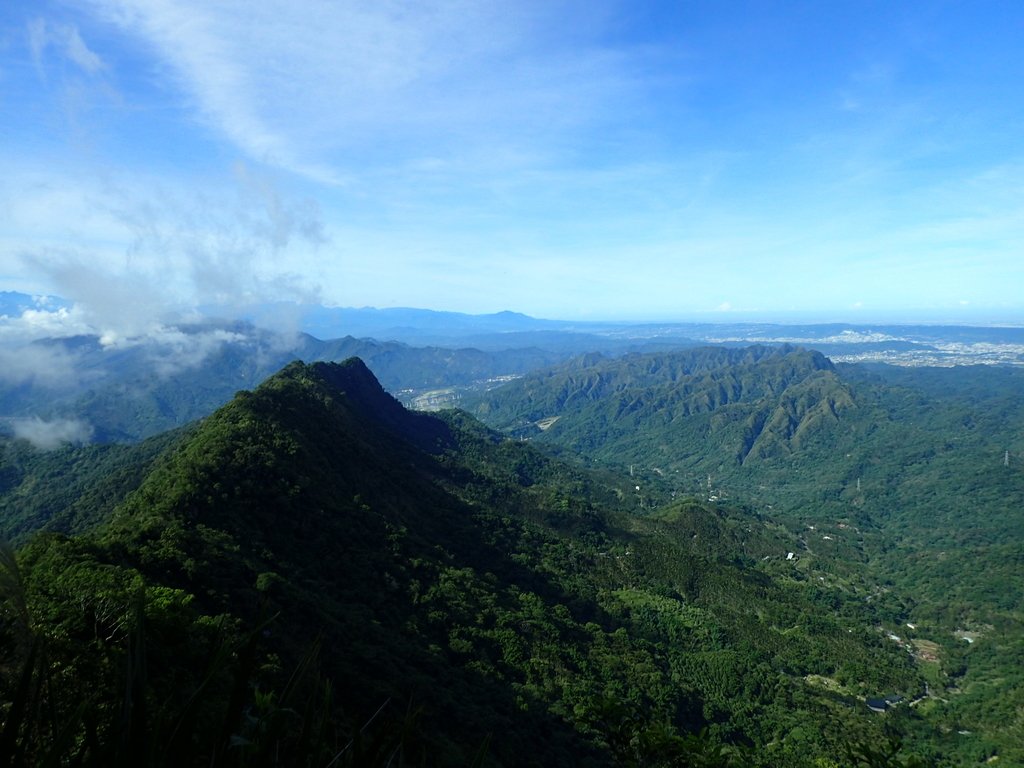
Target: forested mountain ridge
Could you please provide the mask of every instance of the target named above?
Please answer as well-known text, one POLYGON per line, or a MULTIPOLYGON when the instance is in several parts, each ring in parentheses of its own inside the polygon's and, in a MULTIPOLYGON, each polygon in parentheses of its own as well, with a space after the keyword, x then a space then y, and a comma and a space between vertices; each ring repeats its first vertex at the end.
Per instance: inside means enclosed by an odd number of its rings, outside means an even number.
POLYGON ((1024 441, 1018 428, 1024 424, 1024 404, 1018 395, 1024 385, 1024 370, 989 366, 979 369, 891 369, 833 365, 819 353, 783 345, 741 349, 707 348, 668 353, 638 354, 612 359, 591 355, 527 375, 465 401, 465 408, 495 428, 588 459, 658 468, 680 474, 678 488, 692 491, 711 474, 716 484, 749 494, 774 489, 780 494, 775 503, 785 505, 789 490, 812 483, 819 491, 814 501, 832 504, 839 496, 847 509, 858 482, 889 493, 895 471, 960 458, 1000 465, 1005 454, 1024 456, 1024 441), (992 463, 982 455, 995 450, 992 463))
POLYGON ((683 442, 678 433, 689 432, 693 441, 714 437, 716 444, 710 458, 717 463, 727 451, 738 465, 753 457, 766 458, 789 453, 814 434, 822 424, 835 424, 840 411, 856 407, 853 397, 828 360, 820 353, 784 346, 735 349, 711 347, 675 353, 635 354, 612 360, 591 354, 554 368, 529 374, 521 379, 467 401, 467 408, 499 429, 522 436, 532 436, 580 454, 600 456, 613 453, 625 461, 642 462, 674 461, 671 452, 683 442), (639 433, 642 441, 637 447, 629 443, 639 433), (651 453, 657 443, 661 455, 651 453))
POLYGON ((682 493, 742 501, 785 521, 801 538, 801 551, 824 568, 843 568, 842 577, 855 579, 857 571, 885 584, 901 607, 892 613, 894 632, 932 674, 932 698, 920 707, 941 712, 967 740, 982 731, 997 733, 1004 744, 1024 744, 1024 680, 1015 661, 1024 651, 1024 595, 1019 578, 1024 542, 1024 370, 994 366, 936 369, 808 365, 809 351, 777 348, 750 363, 708 374, 689 374, 690 361, 721 353, 694 351, 609 360, 583 359, 508 383, 465 405, 493 425, 592 464, 631 467, 651 509, 682 493), (584 401, 562 395, 578 384, 598 380, 617 384, 584 401), (748 377, 783 385, 769 394, 769 386, 734 387, 732 381, 748 377), (795 375, 779 378, 778 365, 795 375))
POLYGON ((495 377, 516 375, 563 360, 567 355, 534 347, 486 351, 470 348, 412 347, 402 343, 347 336, 323 341, 307 334, 272 333, 240 322, 226 325, 200 325, 180 328, 167 339, 107 347, 98 336, 41 339, 28 345, 22 356, 41 365, 46 375, 27 373, 0 379, 0 423, 40 417, 46 421, 71 419, 85 427, 95 442, 134 442, 203 417, 230 400, 237 390, 252 388, 292 360, 339 361, 356 356, 365 361, 388 391, 410 400, 421 392, 477 384, 495 377))
MULTIPOLYGON (((593 402, 631 391, 641 385, 645 390, 660 385, 670 389, 683 388, 676 394, 684 399, 698 390, 717 388, 725 402, 745 396, 777 392, 796 377, 811 371, 832 370, 832 365, 820 354, 783 345, 740 348, 704 347, 677 353, 632 354, 610 359, 598 353, 582 355, 556 367, 531 373, 508 390, 519 390, 535 410, 531 413, 540 418, 554 410, 562 410, 584 402, 593 402), (759 376, 745 376, 747 368, 760 363, 759 376)), ((495 391, 482 401, 481 413, 490 404, 496 411, 501 408, 501 392, 495 391)))
POLYGON ((850 759, 859 746, 884 744, 883 725, 907 732, 922 752, 941 759, 943 738, 919 740, 927 726, 905 708, 879 719, 864 706, 863 697, 885 693, 919 696, 925 685, 909 656, 878 633, 873 607, 786 565, 785 552, 796 540, 769 518, 684 500, 642 518, 620 512, 616 499, 629 498, 629 478, 580 473, 455 412, 438 417, 408 412, 383 392, 361 361, 342 364, 292 364, 251 393, 242 393, 162 453, 138 488, 89 534, 39 536, 3 564, 2 690, 6 704, 2 739, 23 761, 68 760, 87 765, 333 764, 825 765, 850 759))
POLYGON ((138 444, 98 444, 83 446, 65 445, 50 451, 38 450, 22 439, 0 438, 0 538, 17 542, 34 532, 46 529, 70 534, 96 526, 128 494, 136 489, 166 450, 194 429, 194 424, 146 439, 138 444))

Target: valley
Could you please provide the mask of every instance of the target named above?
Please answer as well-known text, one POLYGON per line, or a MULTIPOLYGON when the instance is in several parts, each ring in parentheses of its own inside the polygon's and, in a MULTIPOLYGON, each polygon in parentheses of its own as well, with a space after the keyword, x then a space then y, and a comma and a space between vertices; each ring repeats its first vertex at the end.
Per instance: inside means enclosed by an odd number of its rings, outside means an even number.
POLYGON ((491 424, 588 462, 629 469, 638 515, 689 495, 717 504, 737 504, 779 520, 798 538, 792 550, 767 557, 790 578, 814 580, 876 605, 885 620, 876 629, 909 654, 929 681, 929 695, 916 697, 915 710, 930 713, 965 740, 979 738, 981 713, 1003 703, 1007 719, 988 725, 1006 744, 1018 742, 1020 724, 1013 714, 1023 695, 1019 676, 989 675, 1021 652, 1021 593, 1015 574, 1022 555, 1020 510, 1024 508, 1024 476, 1020 472, 1021 370, 1013 368, 915 369, 836 365, 797 348, 741 349, 625 356, 616 360, 595 357, 534 374, 462 404, 491 424), (988 651, 1004 658, 983 658, 966 627, 988 627, 988 651), (546 430, 539 427, 555 413, 558 421, 546 430))
MULTIPOLYGON (((661 347, 586 353, 520 348, 488 352, 351 339, 302 341, 312 358, 366 353, 366 361, 294 363, 248 331, 194 368, 141 378, 150 350, 136 348, 105 381, 148 381, 134 393, 95 387, 48 414, 89 418, 96 443, 37 449, 21 438, 5 438, 0 469, 0 525, 19 550, 4 561, 3 691, 8 705, 5 733, 16 734, 25 760, 72 759, 89 764, 257 763, 287 748, 299 761, 338 758, 338 764, 432 763, 645 765, 1022 765, 1024 594, 1020 591, 1024 368, 996 365, 924 367, 844 363, 795 344, 661 347), (147 704, 122 739, 113 736, 133 685, 147 704), (236 388, 278 363, 284 369, 229 396, 236 388), (46 706, 58 720, 16 714, 46 706), (139 656, 173 660, 164 672, 139 656), (66 671, 62 689, 51 682, 58 667, 66 671), (100 716, 77 714, 78 700, 100 716)), ((23 387, 4 401, 28 415, 46 393, 23 387)), ((79 342, 81 359, 107 352, 79 342)))
POLYGON ((0 5, 0 639, 0 768, 1024 768, 1024 142, 1024 2, 464 2, 17 0, 0 5))

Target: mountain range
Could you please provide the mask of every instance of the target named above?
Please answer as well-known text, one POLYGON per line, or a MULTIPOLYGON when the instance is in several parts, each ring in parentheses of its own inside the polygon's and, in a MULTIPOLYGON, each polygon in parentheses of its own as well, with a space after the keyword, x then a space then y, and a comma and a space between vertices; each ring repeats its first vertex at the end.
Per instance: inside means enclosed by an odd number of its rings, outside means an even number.
POLYGON ((167 436, 143 454, 122 454, 125 469, 140 468, 141 479, 114 487, 58 526, 79 533, 37 535, 4 562, 4 689, 10 703, 2 737, 24 763, 66 760, 88 765, 341 764, 815 765, 845 756, 897 754, 884 732, 894 726, 926 752, 940 755, 948 738, 904 707, 882 720, 863 704, 873 695, 923 696, 927 681, 908 654, 874 629, 889 609, 822 582, 787 559, 798 538, 769 516, 683 498, 642 516, 633 513, 629 475, 575 468, 456 412, 431 415, 407 411, 383 390, 361 360, 342 363, 292 364, 191 428, 167 436))
MULTIPOLYGON (((652 511, 685 496, 746 505, 783 522, 801 540, 795 554, 822 571, 824 581, 856 589, 866 575, 884 590, 871 599, 892 600, 892 636, 925 666, 957 660, 930 678, 931 691, 943 700, 926 705, 971 725, 957 730, 1001 729, 987 714, 999 702, 1024 702, 1023 679, 1006 668, 1024 649, 1024 594, 1019 587, 1019 565, 1024 555, 1022 538, 1024 426, 1024 371, 1014 367, 906 368, 834 364, 817 352, 787 346, 740 349, 711 348, 663 354, 638 354, 612 359, 593 354, 528 375, 462 404, 494 427, 588 465, 617 466, 636 482, 636 504, 652 511)), ((1007 741, 1019 740, 1021 722, 1004 709, 1007 741)))
POLYGON ((64 375, 29 373, 0 380, 0 415, 15 432, 33 417, 48 423, 71 419, 87 425, 89 439, 99 442, 135 441, 198 419, 229 401, 236 391, 253 387, 292 360, 339 361, 355 355, 366 361, 389 390, 410 401, 440 389, 440 396, 454 397, 454 389, 481 386, 494 378, 514 376, 563 360, 565 355, 536 348, 519 348, 488 352, 473 349, 421 348, 399 343, 349 337, 322 341, 306 334, 291 336, 264 331, 245 324, 188 326, 176 330, 171 339, 150 341, 118 348, 105 345, 98 336, 41 339, 30 345, 42 370, 64 370, 64 375))
MULTIPOLYGON (((129 342, 92 335, 39 337, 20 346, 0 380, 0 400, 13 437, 0 438, 0 530, 19 547, 0 556, 0 750, 25 764, 142 765, 440 764, 791 765, 1023 765, 1024 599, 1020 591, 1024 369, 1011 365, 913 367, 837 362, 819 350, 782 342, 749 346, 735 338, 711 348, 659 330, 553 328, 507 312, 476 338, 472 319, 437 317, 439 330, 463 325, 461 339, 504 339, 487 349, 270 333, 243 322, 181 324, 129 342)), ((984 331, 965 329, 958 344, 984 344, 984 331)))

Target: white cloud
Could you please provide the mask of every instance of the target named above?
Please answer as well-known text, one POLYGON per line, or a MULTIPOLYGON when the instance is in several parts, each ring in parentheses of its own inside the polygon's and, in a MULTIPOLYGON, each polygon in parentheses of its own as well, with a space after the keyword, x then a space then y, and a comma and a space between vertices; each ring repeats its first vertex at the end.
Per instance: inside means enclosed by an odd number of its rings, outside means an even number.
POLYGON ((210 353, 242 338, 228 331, 182 328, 203 319, 200 306, 228 319, 242 315, 248 307, 270 301, 318 302, 319 289, 300 273, 303 264, 325 245, 326 237, 317 204, 282 191, 273 177, 240 164, 220 186, 208 184, 201 192, 135 175, 104 173, 92 176, 86 171, 13 171, 0 180, 0 215, 5 219, 0 241, 0 270, 38 288, 65 297, 73 306, 28 309, 19 316, 0 319, 0 381, 29 381, 56 386, 63 375, 74 383, 72 359, 57 346, 43 348, 29 343, 36 339, 94 335, 108 351, 142 346, 157 373, 163 374, 200 364, 210 353))
POLYGON ((238 213, 254 234, 262 236, 274 250, 285 249, 293 239, 303 240, 314 245, 322 245, 328 242, 318 208, 312 200, 286 201, 268 176, 258 173, 243 163, 235 163, 234 176, 237 181, 242 204, 238 213))
POLYGON ((64 49, 67 57, 88 74, 95 74, 105 68, 104 63, 98 55, 87 47, 76 27, 66 27, 61 32, 63 39, 64 49))
POLYGON ((87 331, 88 325, 81 316, 81 312, 75 308, 58 307, 54 309, 25 309, 20 316, 10 317, 0 317, 0 338, 34 339, 48 337, 64 337, 76 335, 87 331))
POLYGON ((45 76, 44 58, 45 50, 49 42, 46 22, 42 19, 34 19, 28 23, 27 29, 28 41, 31 57, 37 72, 41 78, 45 76))
POLYGON ((41 450, 53 450, 66 443, 80 443, 87 442, 92 435, 93 430, 86 422, 75 419, 59 419, 48 421, 43 420, 37 417, 29 418, 12 418, 9 422, 15 437, 25 439, 41 450))
POLYGON ((31 57, 38 73, 45 78, 45 58, 47 49, 52 48, 87 74, 96 75, 104 69, 106 65, 99 55, 90 49, 83 40, 77 27, 73 25, 53 24, 41 18, 30 20, 27 29, 28 40, 31 57))
POLYGON ((87 252, 78 251, 48 252, 25 256, 26 260, 39 274, 46 275, 59 293, 75 302, 75 315, 81 319, 81 325, 95 333, 117 338, 131 338, 147 335, 170 319, 169 297, 161 294, 153 276, 129 271, 115 272, 91 260, 87 252))
POLYGON ((70 335, 83 325, 123 339, 148 334, 155 328, 173 324, 199 304, 240 307, 268 300, 287 299, 313 301, 319 297, 317 286, 297 274, 327 241, 319 207, 312 200, 283 193, 273 178, 240 164, 220 186, 208 183, 199 191, 137 175, 54 171, 12 172, 0 180, 0 208, 5 219, 0 241, 0 260, 9 277, 19 271, 23 282, 62 296, 75 303, 75 312, 23 317, 22 325, 47 323, 55 335, 70 335), (59 325, 68 326, 69 334, 59 333, 59 325))
POLYGON ((55 392, 74 388, 93 375, 78 368, 79 354, 60 343, 38 342, 43 339, 62 339, 89 333, 93 330, 77 307, 45 307, 51 302, 37 301, 38 309, 25 309, 20 315, 0 316, 0 387, 20 387, 26 385, 55 392))
POLYGON ((353 165, 399 166, 487 147, 500 154, 503 146, 544 144, 542 137, 563 135, 566 129, 608 108, 627 109, 631 83, 628 58, 584 39, 601 15, 600 5, 538 2, 503 3, 496 0, 468 3, 457 0, 412 4, 390 0, 375 2, 242 2, 95 0, 90 7, 152 50, 201 118, 255 160, 285 168, 321 182, 354 185, 353 165), (572 38, 571 55, 563 53, 568 38, 572 38))
POLYGON ((76 358, 61 346, 31 344, 22 339, 12 344, 10 338, 5 332, 5 337, 0 345, 0 384, 15 386, 27 384, 52 389, 72 388, 80 381, 80 373, 76 367, 76 358))
POLYGON ((242 334, 221 329, 202 331, 185 332, 178 328, 164 327, 147 337, 146 353, 155 373, 160 376, 166 376, 201 365, 207 357, 228 343, 243 344, 249 340, 242 334))
MULTIPOLYGON (((618 24, 632 8, 571 0, 450 0, 357 2, 353 0, 85 0, 52 6, 56 16, 21 25, 41 73, 70 75, 70 94, 47 115, 54 124, 92 106, 65 155, 31 117, 19 129, 33 141, 0 149, 0 254, 29 253, 33 270, 21 270, 22 290, 55 290, 46 280, 59 277, 113 344, 168 326, 167 314, 196 301, 240 307, 267 297, 311 297, 314 283, 328 284, 333 302, 430 305, 485 311, 508 307, 551 315, 564 305, 587 311, 675 311, 680 304, 711 312, 728 292, 734 315, 765 303, 851 308, 851 285, 872 285, 869 306, 901 306, 939 293, 950 306, 962 295, 977 302, 1019 301, 1022 207, 1011 101, 993 113, 915 86, 895 50, 845 51, 825 69, 766 69, 760 76, 779 85, 780 101, 755 98, 716 31, 695 35, 705 10, 656 30, 618 24), (96 158, 123 167, 148 162, 150 178, 84 179, 49 173, 45 187, 10 182, 11 161, 25 155, 38 167, 58 168, 83 145, 96 158), (308 191, 307 179, 343 186, 320 190, 336 248, 317 252, 326 232, 317 206, 281 192, 282 181, 308 191), (214 173, 237 155, 246 158, 229 193, 194 178, 195 193, 186 192, 179 173, 214 173), (269 180, 255 173, 268 165, 294 172, 269 180), (94 109, 106 84, 117 97, 94 109), (811 72, 814 89, 790 88, 811 72), (1004 172, 984 173, 1000 157, 1004 172), (108 305, 125 299, 123 314, 108 305)), ((750 61, 770 61, 753 34, 750 61)))

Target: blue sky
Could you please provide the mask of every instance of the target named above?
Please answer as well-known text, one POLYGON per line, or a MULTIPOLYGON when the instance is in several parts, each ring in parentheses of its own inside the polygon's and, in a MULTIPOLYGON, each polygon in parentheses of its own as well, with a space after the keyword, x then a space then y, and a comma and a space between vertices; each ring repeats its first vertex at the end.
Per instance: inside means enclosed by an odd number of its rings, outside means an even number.
POLYGON ((61 2, 7 0, 0 13, 0 288, 64 295, 101 319, 145 325, 160 313, 197 304, 236 306, 277 299, 343 306, 415 306, 477 313, 511 309, 539 316, 572 319, 749 319, 1024 321, 1024 4, 1017 2, 513 2, 102 0, 61 2))

